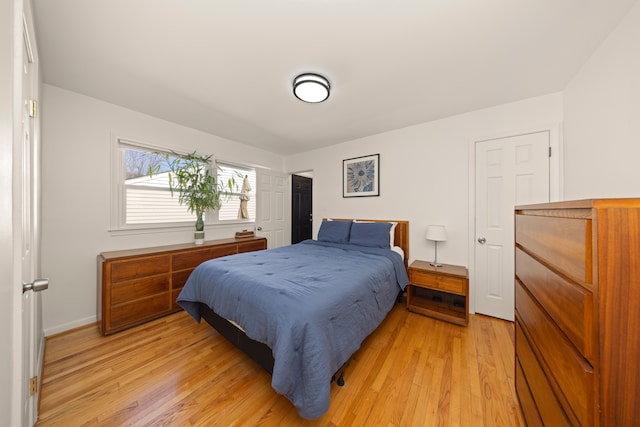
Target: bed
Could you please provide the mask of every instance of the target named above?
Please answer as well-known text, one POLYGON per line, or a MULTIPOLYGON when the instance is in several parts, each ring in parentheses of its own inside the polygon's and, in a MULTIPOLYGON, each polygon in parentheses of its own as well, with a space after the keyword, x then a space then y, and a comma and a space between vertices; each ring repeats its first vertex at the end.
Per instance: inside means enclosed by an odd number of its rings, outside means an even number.
POLYGON ((272 374, 272 387, 291 401, 302 418, 316 419, 328 410, 331 381, 360 346, 363 341, 384 319, 408 283, 407 273, 408 247, 408 221, 352 220, 323 220, 317 239, 279 248, 234 255, 204 262, 193 271, 176 301, 198 322, 203 318, 224 336, 272 374))

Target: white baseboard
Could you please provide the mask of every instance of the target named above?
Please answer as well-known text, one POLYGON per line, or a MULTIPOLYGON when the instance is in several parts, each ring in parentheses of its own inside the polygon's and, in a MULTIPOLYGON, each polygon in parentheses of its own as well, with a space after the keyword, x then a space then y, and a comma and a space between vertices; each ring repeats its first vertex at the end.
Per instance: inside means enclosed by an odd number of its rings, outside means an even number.
POLYGON ((97 318, 94 314, 94 316, 90 316, 82 319, 75 320, 75 321, 59 325, 44 329, 44 334, 46 337, 63 332, 97 322, 97 318))

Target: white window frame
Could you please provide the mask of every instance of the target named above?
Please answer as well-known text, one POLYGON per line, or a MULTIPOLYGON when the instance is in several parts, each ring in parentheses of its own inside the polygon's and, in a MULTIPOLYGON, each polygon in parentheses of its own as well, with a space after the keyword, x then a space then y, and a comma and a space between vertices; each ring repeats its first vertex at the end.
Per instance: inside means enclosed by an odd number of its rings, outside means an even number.
MULTIPOLYGON (((138 224, 126 224, 125 156, 125 148, 137 149, 143 151, 153 151, 163 153, 189 154, 185 151, 173 150, 168 148, 141 142, 132 139, 119 137, 113 137, 111 157, 110 198, 110 232, 117 234, 128 234, 132 232, 138 233, 192 229, 195 223, 195 214, 193 221, 138 224)), ((205 227, 244 223, 254 223, 256 218, 245 219, 223 220, 218 219, 218 211, 205 214, 205 227)), ((257 175, 255 168, 235 162, 213 160, 210 167, 217 170, 217 163, 245 170, 252 170, 257 175)), ((257 190, 253 188, 253 197, 257 197, 257 190)), ((239 193, 242 185, 242 180, 238 183, 239 193)), ((224 196, 222 201, 224 205, 224 196)))

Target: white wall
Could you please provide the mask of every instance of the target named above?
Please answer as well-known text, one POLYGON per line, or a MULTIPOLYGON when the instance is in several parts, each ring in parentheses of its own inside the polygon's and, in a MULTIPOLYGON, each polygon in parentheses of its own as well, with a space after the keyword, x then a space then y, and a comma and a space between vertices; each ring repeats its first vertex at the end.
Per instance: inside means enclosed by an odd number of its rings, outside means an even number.
MULTIPOLYGON (((526 100, 372 136, 286 158, 286 171, 314 171, 314 229, 317 234, 320 218, 329 216, 407 219, 411 222, 410 259, 432 259, 434 247, 424 240, 424 232, 429 222, 447 225, 449 240, 439 246, 439 260, 469 266, 472 215, 469 210, 469 148, 472 141, 552 127, 564 121, 564 199, 639 196, 640 169, 637 165, 640 151, 640 2, 631 11, 571 81, 564 92, 526 100), (380 153, 381 197, 342 199, 342 159, 380 153)), ((112 135, 163 145, 209 152, 225 160, 245 161, 281 170, 283 159, 279 156, 141 114, 51 86, 45 86, 43 109, 43 274, 51 279, 50 289, 44 293, 45 330, 48 334, 94 321, 96 314, 96 255, 102 251, 191 241, 191 231, 157 234, 114 236, 109 233, 109 160, 112 135)), ((210 238, 230 236, 234 230, 224 229, 208 230, 210 238)))
POLYGON ((637 163, 640 158, 640 2, 638 2, 618 26, 595 52, 567 86, 564 95, 565 197, 569 199, 600 197, 640 197, 640 168, 637 163))
MULTIPOLYGON (((104 251, 188 242, 192 241, 193 232, 191 228, 164 233, 119 235, 110 232, 110 156, 113 137, 121 137, 187 151, 197 150, 223 160, 240 162, 283 171, 283 157, 265 151, 161 120, 50 85, 45 85, 43 97, 43 202, 42 272, 50 281, 50 288, 43 293, 44 328, 47 335, 96 321, 97 308, 97 255, 104 251)), ((241 226, 220 226, 206 228, 207 239, 231 237, 241 226)))
POLYGON ((438 259, 444 262, 469 266, 468 244, 471 237, 469 227, 469 159, 471 142, 484 139, 515 134, 524 131, 547 129, 560 123, 562 118, 562 96, 558 93, 473 112, 343 143, 326 148, 291 156, 286 159, 286 168, 290 172, 312 170, 314 179, 313 198, 314 237, 323 217, 332 217, 410 220, 410 259, 433 259, 433 244, 424 240, 427 224, 444 224, 448 232, 448 241, 438 245, 438 259), (380 153, 380 197, 342 198, 342 159, 380 153))

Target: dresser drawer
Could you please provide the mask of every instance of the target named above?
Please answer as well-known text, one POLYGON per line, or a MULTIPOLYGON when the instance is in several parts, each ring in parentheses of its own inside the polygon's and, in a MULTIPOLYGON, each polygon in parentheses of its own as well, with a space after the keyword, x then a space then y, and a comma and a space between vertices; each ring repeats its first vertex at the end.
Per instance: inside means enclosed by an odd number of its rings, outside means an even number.
POLYGON ((262 250, 266 249, 266 240, 251 240, 253 241, 242 242, 238 243, 238 253, 242 253, 247 252, 262 250))
POLYGON ((184 270, 172 273, 172 289, 180 291, 186 282, 191 273, 192 273, 193 269, 188 269, 190 270, 184 270))
POLYGON ((543 360, 549 369, 547 373, 553 377, 580 424, 585 426, 592 425, 595 414, 594 401, 594 378, 593 369, 564 336, 560 330, 531 297, 519 281, 516 281, 516 314, 531 341, 531 347, 538 350, 534 353, 543 360))
POLYGON ((123 282, 114 283, 111 288, 111 304, 114 305, 120 304, 128 301, 132 301, 158 294, 164 292, 168 292, 170 286, 168 274, 164 274, 123 282))
POLYGON ((236 254, 237 250, 236 244, 227 244, 229 245, 224 245, 208 247, 196 250, 192 250, 178 253, 173 255, 172 264, 172 271, 187 269, 193 269, 203 262, 211 259, 229 255, 236 254))
POLYGON ((119 261, 111 262, 111 281, 114 282, 129 280, 152 275, 165 273, 169 272, 170 264, 170 255, 160 255, 156 256, 142 257, 119 261))
POLYGON ((111 315, 110 330, 118 329, 125 326, 128 327, 142 322, 168 313, 171 308, 170 293, 165 293, 141 300, 115 306, 111 306, 111 315))
POLYGON ((597 340, 594 330, 595 312, 594 314, 593 294, 584 288, 566 280, 544 266, 520 249, 516 249, 516 270, 518 279, 522 282, 548 314, 573 343, 583 356, 593 362, 597 340))
POLYGON ((524 375, 520 362, 516 357, 515 366, 515 386, 516 392, 524 418, 527 420, 527 427, 543 427, 544 425, 536 406, 535 402, 524 375))
POLYGON ((590 219, 565 218, 561 217, 548 217, 529 215, 516 215, 516 243, 522 246, 562 272, 580 282, 587 283, 593 283, 591 270, 592 262, 592 235, 591 228, 592 224, 590 219))
POLYGON ((547 379, 517 321, 516 322, 516 389, 522 404, 524 414, 528 425, 536 424, 541 425, 540 418, 545 426, 562 426, 570 424, 560 403, 554 394, 552 388, 547 379))
POLYGON ((462 295, 466 295, 466 281, 463 279, 447 276, 430 274, 423 271, 409 268, 409 282, 413 285, 426 287, 445 291, 462 295))
POLYGON ((183 309, 176 302, 181 290, 182 289, 177 289, 179 290, 174 290, 172 291, 171 302, 171 307, 172 311, 177 311, 183 309))

